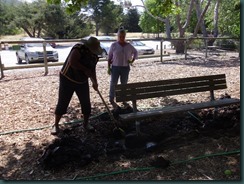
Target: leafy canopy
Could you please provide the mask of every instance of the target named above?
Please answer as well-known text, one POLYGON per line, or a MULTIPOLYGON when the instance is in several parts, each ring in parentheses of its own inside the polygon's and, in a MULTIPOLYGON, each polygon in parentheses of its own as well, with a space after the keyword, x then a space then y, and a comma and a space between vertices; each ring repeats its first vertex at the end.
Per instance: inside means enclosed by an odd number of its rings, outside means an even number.
POLYGON ((89 0, 62 0, 64 1, 60 0, 48 0, 46 1, 50 4, 60 4, 64 3, 64 4, 66 7, 67 12, 72 13, 80 10, 82 6, 83 7, 87 5, 89 0))

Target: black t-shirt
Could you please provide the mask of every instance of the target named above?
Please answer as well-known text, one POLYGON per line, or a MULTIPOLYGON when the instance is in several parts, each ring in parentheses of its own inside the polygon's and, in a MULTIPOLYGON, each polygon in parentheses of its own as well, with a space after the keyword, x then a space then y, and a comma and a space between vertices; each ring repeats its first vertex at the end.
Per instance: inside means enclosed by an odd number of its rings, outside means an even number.
MULTIPOLYGON (((98 62, 98 58, 97 55, 93 54, 84 44, 80 43, 72 47, 71 51, 74 49, 78 49, 81 55, 81 59, 78 61, 76 62, 79 62, 86 67, 93 71, 95 71, 97 62, 98 62)), ((71 81, 79 84, 79 83, 81 84, 87 81, 88 79, 84 72, 80 71, 82 70, 72 68, 71 65, 68 61, 69 56, 68 56, 61 70, 61 74, 67 78, 71 81)))

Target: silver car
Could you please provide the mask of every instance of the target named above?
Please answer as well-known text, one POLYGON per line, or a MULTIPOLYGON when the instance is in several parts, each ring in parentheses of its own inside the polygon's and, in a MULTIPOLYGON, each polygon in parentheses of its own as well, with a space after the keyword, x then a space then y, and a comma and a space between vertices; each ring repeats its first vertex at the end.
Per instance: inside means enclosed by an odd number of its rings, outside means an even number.
POLYGON ((147 44, 145 44, 140 41, 135 40, 131 40, 130 42, 132 46, 133 45, 138 52, 139 55, 150 54, 154 54, 155 52, 155 50, 151 47, 145 45, 147 44))
MULTIPOLYGON (((32 38, 28 37, 26 38, 22 38, 21 41, 30 41, 30 43, 25 43, 20 45, 20 50, 16 51, 16 53, 18 64, 22 64, 22 61, 25 60, 27 64, 37 62, 44 62, 44 58, 43 43, 31 43, 31 41, 44 41, 44 39, 40 38, 32 38)), ((55 49, 51 47, 51 45, 47 43, 46 48, 47 58, 48 62, 53 61, 53 62, 57 62, 58 60, 58 53, 55 49)))

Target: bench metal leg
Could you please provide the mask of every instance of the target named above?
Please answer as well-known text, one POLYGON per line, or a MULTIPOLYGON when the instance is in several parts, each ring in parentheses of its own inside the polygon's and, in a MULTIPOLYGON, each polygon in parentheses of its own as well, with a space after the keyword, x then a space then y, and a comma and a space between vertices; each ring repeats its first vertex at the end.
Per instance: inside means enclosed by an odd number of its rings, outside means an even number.
POLYGON ((214 109, 213 118, 215 119, 217 117, 218 111, 218 107, 215 107, 214 109))
POLYGON ((140 122, 138 121, 135 122, 136 130, 136 134, 139 135, 141 133, 140 128, 140 122))

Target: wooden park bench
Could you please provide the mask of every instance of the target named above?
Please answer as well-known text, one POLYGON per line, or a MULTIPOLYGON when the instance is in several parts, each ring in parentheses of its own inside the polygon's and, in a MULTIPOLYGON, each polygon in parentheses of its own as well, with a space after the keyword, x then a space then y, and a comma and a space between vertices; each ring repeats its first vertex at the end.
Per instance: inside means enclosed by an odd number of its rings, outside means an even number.
POLYGON ((120 121, 136 121, 137 125, 140 123, 137 120, 174 113, 184 112, 201 109, 225 106, 240 103, 240 99, 227 98, 216 100, 214 96, 214 91, 227 88, 226 82, 226 78, 225 74, 220 74, 218 75, 213 75, 193 77, 172 79, 167 80, 153 81, 133 83, 123 84, 125 85, 119 84, 117 85, 115 90, 117 102, 132 101, 133 109, 133 113, 123 114, 119 115, 120 121), (152 98, 172 96, 175 95, 182 95, 192 93, 205 92, 210 91, 210 101, 188 104, 172 106, 167 106, 159 109, 146 111, 138 111, 137 106, 137 100, 152 98))

